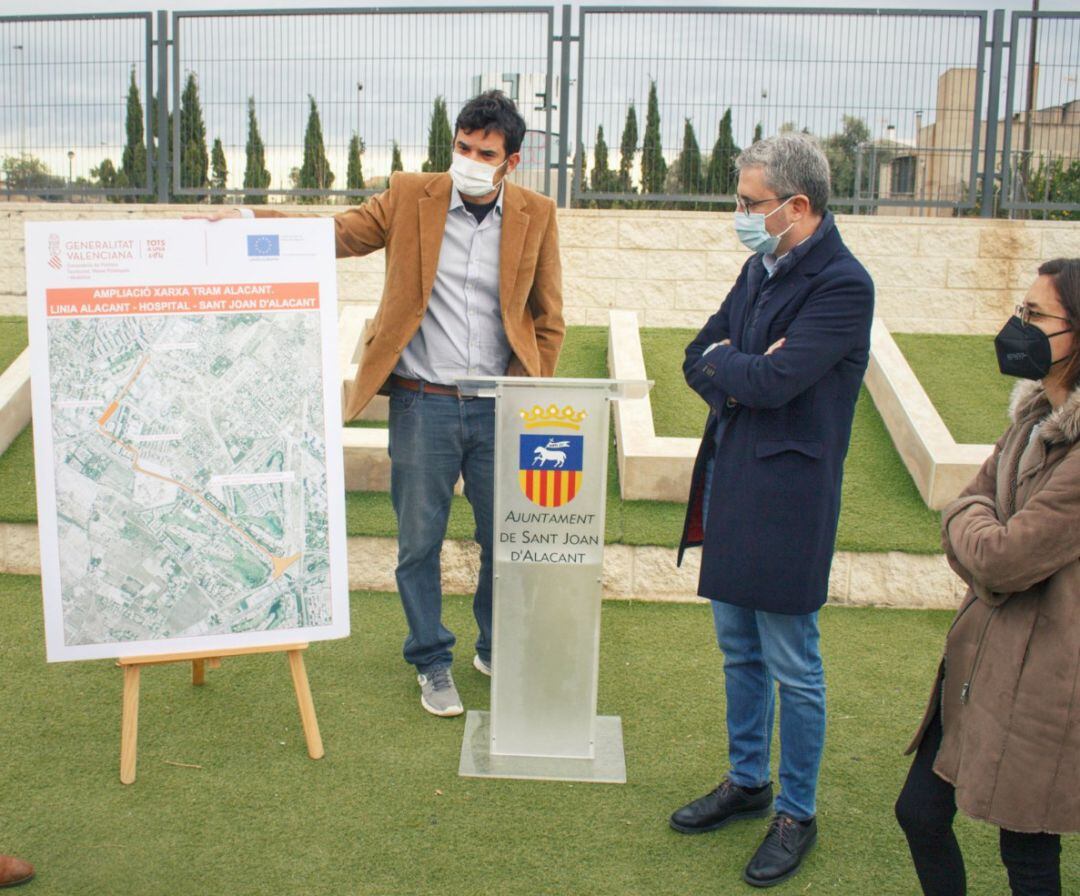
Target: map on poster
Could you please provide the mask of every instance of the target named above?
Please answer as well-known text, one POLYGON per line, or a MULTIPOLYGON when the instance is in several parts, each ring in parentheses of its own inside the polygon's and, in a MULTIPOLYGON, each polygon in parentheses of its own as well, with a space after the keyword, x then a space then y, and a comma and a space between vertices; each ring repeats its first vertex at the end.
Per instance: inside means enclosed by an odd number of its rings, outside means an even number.
POLYGON ((27 224, 28 295, 39 519, 48 659, 58 660, 218 649, 342 637, 348 634, 339 376, 336 367, 336 275, 331 221, 303 219, 211 222, 198 221, 55 222, 27 224))

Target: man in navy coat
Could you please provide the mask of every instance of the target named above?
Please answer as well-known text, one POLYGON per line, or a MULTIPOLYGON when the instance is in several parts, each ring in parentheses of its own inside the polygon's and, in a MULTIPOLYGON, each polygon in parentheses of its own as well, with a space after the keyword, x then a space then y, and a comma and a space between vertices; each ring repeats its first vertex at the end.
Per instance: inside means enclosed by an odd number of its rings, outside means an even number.
POLYGON ((718 788, 672 814, 671 827, 686 834, 714 830, 736 819, 768 816, 774 809, 769 760, 777 683, 780 697, 779 789, 769 831, 742 874, 746 883, 766 887, 793 876, 816 839, 816 788, 827 720, 817 612, 825 601, 839 513, 842 475, 857 396, 868 359, 873 305, 872 279, 844 245, 828 207, 830 178, 827 161, 812 137, 788 132, 752 145, 735 160, 739 173, 735 230, 753 252, 727 297, 686 350, 684 378, 711 409, 695 466, 679 560, 687 546, 704 545, 698 593, 711 600, 718 642, 724 657, 730 770, 718 788))

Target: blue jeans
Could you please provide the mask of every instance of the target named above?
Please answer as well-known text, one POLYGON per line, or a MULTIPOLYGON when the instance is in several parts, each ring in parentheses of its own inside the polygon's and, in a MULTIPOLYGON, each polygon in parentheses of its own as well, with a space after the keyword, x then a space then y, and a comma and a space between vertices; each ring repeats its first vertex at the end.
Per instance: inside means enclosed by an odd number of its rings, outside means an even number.
MULTIPOLYGON (((826 730, 825 680, 821 656, 817 613, 792 615, 751 610, 714 600, 712 607, 718 643, 724 657, 730 780, 741 787, 760 787, 770 781, 770 750, 774 719, 776 683, 780 693, 780 790, 774 808, 802 821, 816 815, 816 789, 826 730)), ((706 485, 703 513, 706 520, 712 469, 711 460, 706 467, 706 485)))
POLYGON ((485 662, 491 662, 492 568, 495 426, 494 399, 460 399, 456 397, 394 388, 389 399, 389 450, 391 461, 391 496, 398 523, 398 559, 396 579, 409 630, 403 649, 404 658, 422 673, 451 664, 455 636, 442 624, 441 549, 446 531, 454 486, 460 474, 464 478, 465 494, 473 509, 476 539, 481 549, 480 568, 473 608, 479 631, 475 650, 485 662))

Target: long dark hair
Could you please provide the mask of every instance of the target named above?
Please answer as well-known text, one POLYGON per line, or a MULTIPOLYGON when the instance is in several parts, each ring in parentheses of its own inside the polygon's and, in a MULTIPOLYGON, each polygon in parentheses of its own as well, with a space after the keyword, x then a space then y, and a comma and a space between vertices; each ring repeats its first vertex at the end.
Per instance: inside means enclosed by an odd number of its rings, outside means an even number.
POLYGON ((1075 389, 1080 382, 1080 258, 1056 258, 1043 263, 1038 269, 1038 275, 1050 277, 1069 323, 1073 330, 1073 354, 1064 362, 1065 366, 1063 373, 1064 385, 1070 390, 1075 389))

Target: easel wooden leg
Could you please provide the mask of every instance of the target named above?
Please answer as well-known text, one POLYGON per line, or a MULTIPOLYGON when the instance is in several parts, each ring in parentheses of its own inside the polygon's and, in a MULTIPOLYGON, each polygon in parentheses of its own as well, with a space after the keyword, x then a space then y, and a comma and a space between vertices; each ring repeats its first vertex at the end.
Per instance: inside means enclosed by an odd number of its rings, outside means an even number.
POLYGON ((309 755, 313 759, 321 759, 324 755, 324 750, 301 650, 289 650, 287 653, 309 755))
POLYGON ((140 677, 141 666, 136 665, 124 666, 124 684, 123 691, 120 778, 122 783, 129 784, 134 782, 136 775, 138 725, 140 677))
POLYGON ((140 675, 142 667, 179 662, 192 663, 192 684, 201 686, 205 681, 206 670, 220 668, 222 656, 236 656, 285 651, 288 657, 309 756, 313 759, 320 759, 325 755, 303 658, 306 642, 286 645, 267 645, 228 649, 224 653, 216 651, 212 653, 198 651, 135 657, 120 657, 116 663, 124 670, 124 682, 122 708, 120 777, 123 784, 131 784, 135 781, 136 771, 140 675))

